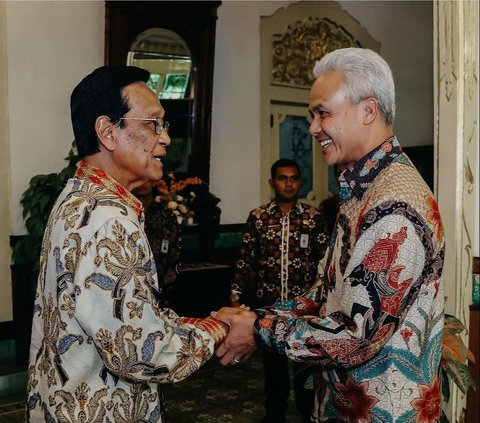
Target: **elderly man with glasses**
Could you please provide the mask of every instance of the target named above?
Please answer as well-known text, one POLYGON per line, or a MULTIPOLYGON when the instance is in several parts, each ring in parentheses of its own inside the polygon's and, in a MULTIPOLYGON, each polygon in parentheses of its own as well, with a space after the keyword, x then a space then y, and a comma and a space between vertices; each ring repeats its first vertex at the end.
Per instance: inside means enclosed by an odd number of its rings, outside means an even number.
POLYGON ((154 258, 144 231, 144 210, 141 202, 131 194, 132 190, 148 181, 160 180, 163 175, 162 159, 170 142, 165 113, 156 95, 146 85, 150 73, 142 69, 127 66, 111 67, 105 66, 95 70, 78 84, 71 95, 71 115, 76 144, 81 160, 75 175, 67 184, 54 206, 45 233, 40 260, 40 270, 35 305, 30 356, 27 412, 29 422, 97 421, 108 422, 133 421, 164 422, 165 414, 161 384, 180 381, 195 371, 212 356, 215 347, 226 335, 225 325, 211 317, 205 319, 181 318, 169 309, 161 307, 154 258))

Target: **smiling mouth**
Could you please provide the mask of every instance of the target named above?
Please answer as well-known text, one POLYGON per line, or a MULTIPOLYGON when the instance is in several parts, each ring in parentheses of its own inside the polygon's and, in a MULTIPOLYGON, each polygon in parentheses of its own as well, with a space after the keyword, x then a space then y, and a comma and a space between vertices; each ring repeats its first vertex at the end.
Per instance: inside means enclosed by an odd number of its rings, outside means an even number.
POLYGON ((327 147, 333 142, 332 139, 328 139, 320 141, 320 143, 323 149, 329 148, 327 147))
POLYGON ((158 162, 162 162, 162 157, 160 156, 154 156, 154 159, 158 161, 158 162))

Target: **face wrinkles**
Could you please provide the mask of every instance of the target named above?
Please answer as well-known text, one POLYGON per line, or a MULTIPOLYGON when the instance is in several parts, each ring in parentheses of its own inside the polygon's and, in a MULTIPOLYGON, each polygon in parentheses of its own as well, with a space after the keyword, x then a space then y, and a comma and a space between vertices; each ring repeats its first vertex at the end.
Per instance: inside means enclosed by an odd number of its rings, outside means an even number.
MULTIPOLYGON (((161 179, 163 175, 163 164, 161 160, 166 154, 166 148, 170 143, 170 138, 163 130, 160 135, 155 134, 154 123, 149 121, 135 120, 124 120, 125 125, 117 131, 118 137, 117 149, 115 153, 115 161, 121 175, 122 180, 118 180, 130 191, 148 181, 161 179)), ((128 102, 130 109, 124 117, 131 118, 143 118, 148 119, 160 117, 164 118, 165 112, 154 92, 149 89, 144 83, 134 83, 125 87, 123 93, 128 102)))
POLYGON ((361 147, 358 135, 361 130, 361 117, 358 106, 353 106, 347 98, 344 91, 343 75, 340 71, 326 73, 318 77, 312 87, 310 94, 309 110, 312 117, 312 123, 310 127, 310 132, 321 145, 324 159, 328 165, 339 164, 352 164, 362 156, 358 157, 361 147))

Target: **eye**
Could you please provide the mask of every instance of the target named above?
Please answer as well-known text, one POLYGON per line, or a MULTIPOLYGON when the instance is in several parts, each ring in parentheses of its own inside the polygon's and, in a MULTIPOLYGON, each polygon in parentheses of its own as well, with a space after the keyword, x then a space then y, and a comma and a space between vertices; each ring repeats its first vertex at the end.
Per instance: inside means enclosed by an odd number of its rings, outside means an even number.
POLYGON ((320 110, 319 109, 318 114, 321 118, 323 118, 329 115, 330 114, 326 111, 324 110, 320 110))
POLYGON ((315 118, 317 116, 321 118, 322 119, 330 115, 330 113, 324 109, 318 106, 319 107, 314 108, 312 114, 311 112, 312 118, 315 118))

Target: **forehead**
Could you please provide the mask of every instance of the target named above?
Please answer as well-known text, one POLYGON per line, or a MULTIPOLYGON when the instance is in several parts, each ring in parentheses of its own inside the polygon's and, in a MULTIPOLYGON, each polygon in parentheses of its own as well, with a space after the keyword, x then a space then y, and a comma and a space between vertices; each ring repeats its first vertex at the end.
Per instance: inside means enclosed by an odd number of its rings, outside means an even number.
POLYGON ((295 166, 284 166, 282 167, 277 168, 276 172, 275 177, 284 176, 292 176, 300 174, 295 166))
POLYGON ((337 101, 345 99, 344 90, 344 77, 342 72, 338 71, 332 71, 321 75, 316 79, 310 91, 310 108, 329 103, 336 100, 337 101))
POLYGON ((164 111, 156 94, 142 82, 136 82, 127 86, 123 90, 123 94, 127 99, 131 111, 135 112, 139 111, 147 114, 143 117, 154 117, 163 116, 164 111))

